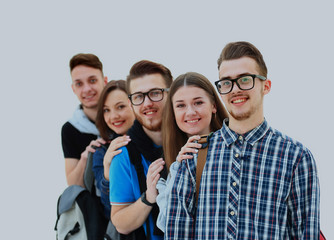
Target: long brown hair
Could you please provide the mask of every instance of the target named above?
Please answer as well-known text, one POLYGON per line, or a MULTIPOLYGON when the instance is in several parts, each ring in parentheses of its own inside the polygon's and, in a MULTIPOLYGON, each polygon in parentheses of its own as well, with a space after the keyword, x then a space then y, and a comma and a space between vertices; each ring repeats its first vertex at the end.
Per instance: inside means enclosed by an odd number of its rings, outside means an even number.
POLYGON ((211 131, 215 131, 221 128, 223 123, 223 120, 228 117, 227 111, 225 109, 214 87, 208 79, 204 76, 198 73, 192 72, 187 73, 183 74, 176 78, 171 85, 163 113, 162 127, 163 145, 164 157, 166 164, 168 168, 175 161, 179 151, 184 146, 188 139, 187 134, 180 130, 176 122, 173 108, 172 99, 174 95, 180 87, 187 86, 192 86, 197 87, 204 90, 207 94, 211 101, 216 106, 217 110, 216 114, 212 116, 210 127, 211 131))
POLYGON ((105 86, 102 92, 98 102, 98 107, 96 119, 96 125, 99 131, 101 137, 105 140, 109 140, 111 135, 114 134, 114 131, 110 129, 105 121, 104 117, 104 113, 103 110, 106 99, 111 92, 115 90, 120 90, 124 92, 126 95, 126 84, 125 80, 112 80, 105 86))

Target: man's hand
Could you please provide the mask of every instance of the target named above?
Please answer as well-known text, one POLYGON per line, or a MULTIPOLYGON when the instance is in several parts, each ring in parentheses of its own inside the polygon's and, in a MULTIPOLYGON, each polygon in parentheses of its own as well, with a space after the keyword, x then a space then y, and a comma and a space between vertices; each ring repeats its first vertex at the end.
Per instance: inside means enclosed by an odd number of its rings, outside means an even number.
POLYGON ((87 161, 88 155, 89 152, 93 153, 95 152, 95 148, 93 147, 100 147, 102 143, 103 144, 107 143, 106 142, 104 139, 100 138, 97 139, 90 142, 90 143, 86 148, 84 152, 82 152, 81 156, 81 160, 83 160, 83 158, 86 162, 87 161))

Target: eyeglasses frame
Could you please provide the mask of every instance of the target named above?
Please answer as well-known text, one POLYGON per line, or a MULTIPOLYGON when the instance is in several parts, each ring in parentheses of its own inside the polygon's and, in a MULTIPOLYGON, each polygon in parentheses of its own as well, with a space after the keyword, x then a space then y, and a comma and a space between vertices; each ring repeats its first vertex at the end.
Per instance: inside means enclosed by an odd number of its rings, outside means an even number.
POLYGON ((146 95, 148 97, 150 101, 154 102, 158 102, 163 100, 164 96, 163 94, 164 92, 168 92, 169 90, 169 88, 153 88, 146 92, 136 92, 128 95, 128 97, 132 105, 137 106, 141 105, 145 100, 146 95), (155 90, 161 90, 162 92, 162 98, 160 100, 156 101, 155 101, 150 98, 148 94, 152 91, 154 91, 155 90), (139 104, 134 104, 132 101, 132 96, 136 94, 140 94, 138 93, 143 94, 144 98, 143 96, 143 101, 139 104))
POLYGON ((255 78, 257 78, 263 81, 267 80, 267 78, 263 76, 254 74, 246 74, 234 79, 220 79, 214 82, 217 89, 220 94, 224 95, 229 93, 233 90, 234 84, 235 82, 236 84, 240 90, 244 90, 245 91, 253 89, 255 85, 255 78), (253 79, 253 86, 251 88, 247 89, 242 89, 237 81, 241 78, 246 76, 251 76, 253 79), (232 82, 232 85, 230 91, 226 92, 227 93, 222 93, 219 91, 218 84, 224 80, 228 80, 232 82))

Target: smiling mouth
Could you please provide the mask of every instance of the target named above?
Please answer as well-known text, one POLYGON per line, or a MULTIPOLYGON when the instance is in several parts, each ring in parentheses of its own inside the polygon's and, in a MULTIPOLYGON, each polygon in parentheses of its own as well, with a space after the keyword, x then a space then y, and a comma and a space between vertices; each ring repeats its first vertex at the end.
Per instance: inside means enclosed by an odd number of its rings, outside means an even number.
POLYGON ((95 95, 91 95, 89 96, 85 96, 84 99, 88 100, 92 100, 90 99, 94 98, 95 95))
POLYGON ((145 111, 144 114, 145 115, 151 115, 156 113, 158 111, 156 110, 147 110, 149 111, 145 111))
POLYGON ((125 121, 120 121, 122 122, 114 122, 113 125, 116 126, 122 125, 125 121))
POLYGON ((238 99, 231 102, 233 103, 241 103, 246 101, 246 99, 244 98, 240 99, 238 99))
POLYGON ((194 120, 187 120, 184 122, 190 123, 194 123, 199 122, 200 119, 196 119, 194 120))

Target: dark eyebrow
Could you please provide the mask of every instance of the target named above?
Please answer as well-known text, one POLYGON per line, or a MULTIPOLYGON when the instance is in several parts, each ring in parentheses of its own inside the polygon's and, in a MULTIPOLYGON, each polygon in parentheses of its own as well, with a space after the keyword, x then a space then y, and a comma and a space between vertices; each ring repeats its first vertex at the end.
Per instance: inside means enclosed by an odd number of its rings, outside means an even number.
MULTIPOLYGON (((191 100, 196 100, 204 98, 200 96, 198 97, 196 97, 191 100)), ((174 102, 184 102, 184 100, 177 100, 174 102)))
MULTIPOLYGON (((88 79, 97 78, 97 76, 96 75, 92 75, 87 78, 88 79)), ((84 81, 81 79, 74 79, 76 80, 72 80, 75 81, 84 81)))
MULTIPOLYGON (((250 75, 254 75, 251 73, 246 72, 241 74, 240 74, 235 77, 234 79, 237 79, 243 76, 250 75)), ((227 76, 228 77, 224 77, 219 80, 233 80, 231 77, 227 76)))
POLYGON ((96 75, 92 75, 87 78, 89 79, 94 78, 98 78, 97 77, 96 75))
POLYGON ((139 91, 140 92, 135 92, 129 95, 137 94, 140 94, 147 93, 153 90, 160 90, 164 88, 160 88, 154 87, 156 88, 151 88, 151 89, 145 92, 139 91))
POLYGON ((198 97, 192 99, 195 100, 203 98, 202 96, 200 96, 198 97))

